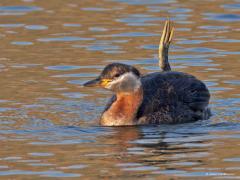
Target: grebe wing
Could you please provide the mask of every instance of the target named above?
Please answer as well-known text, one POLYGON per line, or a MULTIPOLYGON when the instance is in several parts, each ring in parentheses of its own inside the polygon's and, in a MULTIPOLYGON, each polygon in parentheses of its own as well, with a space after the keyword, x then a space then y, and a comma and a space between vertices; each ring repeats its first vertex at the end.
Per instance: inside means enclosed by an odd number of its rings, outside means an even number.
MULTIPOLYGON (((163 109, 166 111, 173 111, 177 107, 185 107, 181 110, 186 110, 186 108, 194 112, 201 111, 205 110, 209 102, 210 96, 209 92, 207 88, 204 83, 193 76, 185 73, 179 72, 175 72, 169 71, 171 72, 160 72, 152 73, 148 75, 142 77, 141 79, 143 86, 144 94, 144 98, 141 106, 138 112, 138 117, 157 112, 163 109)), ((180 108, 179 111, 182 109, 180 108)))

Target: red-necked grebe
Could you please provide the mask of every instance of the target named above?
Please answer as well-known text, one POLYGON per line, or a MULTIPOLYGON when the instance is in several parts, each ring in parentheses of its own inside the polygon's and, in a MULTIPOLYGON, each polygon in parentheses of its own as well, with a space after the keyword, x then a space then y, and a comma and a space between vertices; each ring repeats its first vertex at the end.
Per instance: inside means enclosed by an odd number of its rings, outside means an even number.
POLYGON ((99 86, 113 91, 115 94, 110 100, 100 118, 100 124, 106 126, 144 125, 145 124, 169 124, 190 122, 201 119, 207 119, 211 113, 208 107, 210 96, 209 92, 204 83, 193 76, 185 73, 172 71, 168 59, 168 51, 172 38, 174 29, 168 19, 165 24, 159 47, 159 65, 163 72, 157 72, 145 75, 141 75, 139 71, 134 67, 129 65, 118 63, 113 63, 106 66, 101 73, 100 76, 95 79, 85 83, 84 86, 99 86))

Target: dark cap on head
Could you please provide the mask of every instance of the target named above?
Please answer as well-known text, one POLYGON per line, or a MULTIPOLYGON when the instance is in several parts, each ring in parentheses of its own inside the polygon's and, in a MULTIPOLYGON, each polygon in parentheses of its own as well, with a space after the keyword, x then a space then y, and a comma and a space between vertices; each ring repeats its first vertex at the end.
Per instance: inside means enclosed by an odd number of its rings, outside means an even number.
POLYGON ((138 77, 140 77, 140 74, 138 70, 134 67, 129 65, 118 63, 114 63, 107 65, 103 70, 100 75, 100 76, 93 80, 87 82, 82 85, 90 87, 91 86, 101 85, 102 87, 106 87, 107 84, 120 76, 126 73, 132 72, 130 73, 132 73, 138 77))
POLYGON ((100 78, 108 79, 112 79, 116 77, 118 77, 125 73, 131 72, 137 76, 138 77, 140 77, 140 72, 134 67, 129 65, 118 63, 114 63, 107 65, 103 70, 100 76, 100 78))

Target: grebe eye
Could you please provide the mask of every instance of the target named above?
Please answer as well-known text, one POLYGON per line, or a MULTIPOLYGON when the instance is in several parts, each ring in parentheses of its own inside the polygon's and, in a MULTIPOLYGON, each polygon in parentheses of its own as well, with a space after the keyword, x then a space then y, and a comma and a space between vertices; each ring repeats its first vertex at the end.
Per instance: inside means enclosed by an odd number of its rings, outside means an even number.
POLYGON ((119 74, 115 74, 114 77, 115 78, 119 77, 121 75, 119 74))

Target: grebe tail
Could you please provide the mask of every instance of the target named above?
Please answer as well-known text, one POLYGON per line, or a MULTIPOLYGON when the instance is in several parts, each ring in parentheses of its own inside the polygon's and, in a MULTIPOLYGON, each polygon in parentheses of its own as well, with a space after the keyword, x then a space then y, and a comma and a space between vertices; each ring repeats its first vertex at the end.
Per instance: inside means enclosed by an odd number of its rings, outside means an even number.
POLYGON ((169 47, 173 37, 174 29, 172 25, 172 24, 169 19, 165 22, 165 24, 162 35, 160 40, 159 47, 159 65, 163 72, 164 71, 171 71, 171 68, 168 59, 168 55, 169 47))

